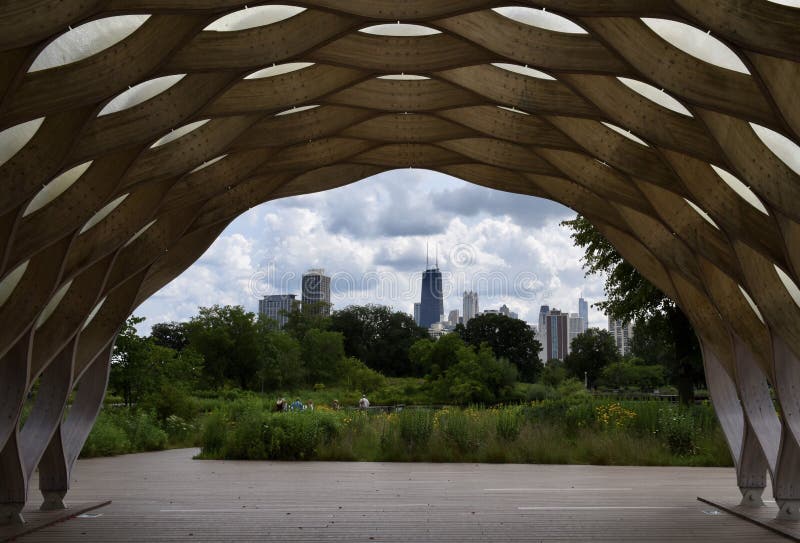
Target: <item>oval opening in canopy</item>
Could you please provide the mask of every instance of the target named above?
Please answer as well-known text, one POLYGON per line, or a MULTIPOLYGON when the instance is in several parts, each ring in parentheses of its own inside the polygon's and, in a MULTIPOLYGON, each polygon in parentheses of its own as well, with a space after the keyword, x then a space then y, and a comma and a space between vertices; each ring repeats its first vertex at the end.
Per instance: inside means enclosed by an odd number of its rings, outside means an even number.
POLYGON ((657 104, 670 110, 687 116, 692 117, 691 112, 679 101, 664 91, 646 83, 633 79, 622 77, 616 78, 626 86, 640 95, 657 104))
POLYGON ((745 299, 748 303, 748 304, 761 322, 765 323, 763 316, 750 295, 742 286, 743 285, 738 285, 740 291, 745 299))
POLYGON ((707 33, 690 25, 671 20, 652 18, 642 18, 641 20, 652 30, 663 39, 688 54, 711 64, 724 68, 749 75, 749 70, 735 53, 721 41, 707 33))
POLYGON ((151 79, 143 82, 122 92, 110 101, 98 114, 98 116, 107 115, 131 108, 150 99, 167 90, 181 80, 187 74, 177 74, 151 79))
POLYGON ((100 52, 112 46, 126 38, 141 26, 151 16, 147 15, 121 15, 94 20, 69 30, 54 40, 44 48, 31 65, 28 71, 33 72, 61 66, 82 60, 100 52))
POLYGON ((511 20, 531 26, 547 30, 565 33, 576 34, 588 34, 585 30, 574 22, 567 18, 545 10, 519 6, 508 6, 504 7, 493 8, 493 11, 511 20))
POLYGON ((547 80, 555 80, 555 78, 544 72, 525 66, 515 64, 503 63, 492 63, 492 66, 522 75, 547 80))
POLYGON ((25 261, 8 274, 0 283, 0 306, 4 305, 9 298, 24 275, 28 267, 29 261, 25 261))
POLYGON ((154 219, 148 223, 133 235, 122 247, 126 247, 133 243, 137 239, 141 236, 152 226, 157 222, 157 219, 154 219))
POLYGON ((130 194, 124 194, 106 205, 93 215, 81 229, 79 235, 88 231, 102 221, 122 203, 130 194))
POLYGON ((617 133, 645 147, 649 147, 649 145, 643 140, 631 132, 611 123, 605 122, 601 122, 603 125, 617 133))
POLYGON ((792 141, 781 134, 768 128, 754 123, 749 123, 760 140, 785 164, 797 174, 800 175, 800 147, 792 141))
POLYGON ((74 281, 70 280, 61 287, 52 297, 39 315, 35 324, 35 328, 38 329, 46 323, 46 322, 52 315, 68 291, 74 281))
POLYGON ((204 162, 190 171, 189 173, 194 173, 214 164, 227 156, 227 154, 223 154, 204 162))
POLYGON ((44 121, 44 117, 36 119, 12 126, 0 132, 0 166, 9 160, 27 144, 34 136, 44 121))
POLYGON ((684 198, 684 199, 689 206, 706 221, 710 224, 715 228, 719 230, 719 226, 716 223, 705 211, 692 201, 688 199, 684 198))
POLYGON ((64 192, 78 180, 88 169, 91 165, 93 161, 89 161, 74 167, 58 176, 43 187, 35 196, 31 201, 23 213, 23 217, 27 216, 49 204, 64 192))
POLYGON ((314 65, 314 63, 306 62, 297 62, 295 63, 290 63, 278 64, 258 70, 248 75, 243 79, 258 79, 272 77, 304 69, 314 65))
POLYGON ((104 296, 92 310, 86 320, 82 328, 82 331, 86 329, 96 316, 102 307, 106 300, 104 296))
POLYGON ((393 80, 426 80, 431 78, 429 77, 420 75, 410 74, 388 74, 386 75, 378 76, 378 79, 393 80))
POLYGON ((800 289, 796 283, 785 273, 783 269, 778 266, 774 264, 775 269, 780 279, 790 296, 798 307, 800 307, 800 289))
POLYGON ((204 28, 204 31, 210 31, 227 32, 244 30, 257 27, 270 25, 293 17, 304 11, 306 8, 288 5, 267 5, 246 8, 228 14, 216 20, 204 28))
POLYGON ((310 105, 295 107, 276 113, 275 116, 283 116, 293 114, 312 109, 319 107, 319 103, 314 105, 310 105))
POLYGON ((514 107, 511 107, 498 105, 497 107, 500 109, 508 111, 514 113, 524 115, 530 115, 529 113, 521 110, 514 107))
POLYGON ((751 189, 735 176, 729 172, 712 164, 712 168, 722 180, 742 198, 752 206, 764 214, 769 215, 767 209, 758 197, 751 189))
POLYGON ((442 33, 440 31, 426 26, 411 24, 407 24, 399 23, 375 25, 360 29, 360 32, 375 35, 403 37, 414 36, 424 36, 442 33))
POLYGON ((192 122, 177 128, 164 135, 151 145, 151 148, 155 148, 161 146, 178 139, 199 128, 207 123, 211 119, 206 119, 198 121, 192 122))

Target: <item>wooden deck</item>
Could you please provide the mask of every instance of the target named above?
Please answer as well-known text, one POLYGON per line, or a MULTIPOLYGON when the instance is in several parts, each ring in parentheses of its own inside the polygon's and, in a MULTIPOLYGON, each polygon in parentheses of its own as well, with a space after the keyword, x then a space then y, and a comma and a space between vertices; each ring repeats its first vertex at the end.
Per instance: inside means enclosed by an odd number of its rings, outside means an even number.
POLYGON ((186 449, 79 461, 68 499, 76 503, 110 498, 114 503, 95 511, 101 516, 71 519, 19 539, 24 542, 223 541, 397 541, 510 541, 701 542, 735 541, 764 543, 786 541, 782 536, 696 500, 698 495, 737 498, 733 469, 515 465, 201 461, 191 460, 194 450, 186 449))

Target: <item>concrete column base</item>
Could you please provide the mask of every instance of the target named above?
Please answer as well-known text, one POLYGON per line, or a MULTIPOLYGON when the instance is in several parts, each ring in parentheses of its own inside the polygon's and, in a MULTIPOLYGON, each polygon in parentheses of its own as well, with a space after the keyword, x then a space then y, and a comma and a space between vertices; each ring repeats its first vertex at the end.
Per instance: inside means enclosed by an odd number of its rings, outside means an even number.
POLYGON ((21 525, 25 523, 25 521, 21 513, 21 512, 25 504, 0 504, 0 525, 21 525))
POLYGON ((800 500, 787 500, 779 502, 780 509, 776 518, 779 520, 783 520, 800 521, 800 500))
POLYGON ((67 509, 63 500, 67 491, 42 491, 42 493, 44 500, 40 507, 42 511, 60 510, 67 509))
POLYGON ((764 487, 750 487, 752 488, 739 487, 742 494, 742 498, 740 504, 741 506, 750 507, 760 507, 764 506, 764 502, 762 498, 764 487))

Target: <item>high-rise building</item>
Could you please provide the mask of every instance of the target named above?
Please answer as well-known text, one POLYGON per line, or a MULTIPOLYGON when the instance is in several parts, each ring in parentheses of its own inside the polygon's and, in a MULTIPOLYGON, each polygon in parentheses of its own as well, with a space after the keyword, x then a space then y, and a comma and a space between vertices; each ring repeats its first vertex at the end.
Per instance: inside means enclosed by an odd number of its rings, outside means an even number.
POLYGON ((479 313, 478 296, 477 292, 469 291, 464 291, 463 296, 463 324, 466 325, 471 318, 475 317, 479 313))
POLYGON ((568 333, 567 353, 571 353, 572 343, 573 339, 574 339, 585 331, 584 320, 578 313, 570 313, 568 319, 568 328, 567 335, 568 333))
POLYGON ((421 305, 419 302, 415 302, 417 303, 414 303, 414 321, 419 327, 420 321, 420 309, 421 305))
POLYGON ((288 320, 288 314, 292 311, 296 295, 294 294, 281 294, 279 295, 268 295, 259 301, 259 314, 264 316, 277 322, 278 328, 282 329, 288 320))
POLYGON ((579 315, 583 320, 584 332, 588 329, 589 325, 588 314, 588 303, 584 298, 580 297, 578 303, 578 311, 579 315))
POLYGON ((441 317, 444 313, 443 302, 443 298, 442 275, 437 265, 436 267, 427 269, 423 272, 420 302, 420 320, 419 325, 425 328, 429 328, 432 324, 440 321, 441 317))
POLYGON ((499 308, 499 313, 505 316, 510 318, 517 319, 518 317, 518 313, 509 310, 511 309, 505 304, 504 304, 499 308))
POLYGON ((304 311, 309 311, 326 316, 330 314, 331 296, 330 285, 331 281, 330 277, 324 274, 324 269, 310 269, 307 273, 302 276, 302 302, 304 311))
POLYGON ((447 322, 452 326, 456 326, 459 322, 459 309, 455 309, 450 311, 448 317, 447 322))
POLYGON ((542 362, 547 362, 548 358, 546 357, 547 349, 546 322, 546 316, 549 311, 549 305, 542 305, 540 308, 536 335, 536 339, 540 342, 541 348, 539 355, 542 362))
POLYGON ((554 359, 563 360, 567 354, 568 344, 568 315, 554 308, 546 314, 545 321, 545 328, 547 341, 546 354, 546 359, 550 360, 554 359))
POLYGON ((631 347, 630 343, 633 337, 633 322, 623 323, 623 321, 614 319, 609 316, 608 319, 608 330, 614 339, 620 355, 625 356, 631 353, 631 347))

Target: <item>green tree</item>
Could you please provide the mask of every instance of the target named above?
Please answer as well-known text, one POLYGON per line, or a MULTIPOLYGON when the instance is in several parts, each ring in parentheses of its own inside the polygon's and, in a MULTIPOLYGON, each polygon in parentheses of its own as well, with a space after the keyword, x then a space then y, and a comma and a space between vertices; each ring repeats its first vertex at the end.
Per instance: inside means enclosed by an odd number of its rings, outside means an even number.
POLYGON ((496 357, 506 359, 516 366, 523 381, 532 382, 536 381, 542 369, 542 363, 539 357, 541 343, 535 338, 535 334, 524 321, 497 314, 483 314, 470 319, 462 332, 464 341, 471 345, 477 347, 484 343, 488 344, 496 357))
POLYGON ((545 364, 541 373, 540 380, 542 384, 555 388, 565 380, 567 376, 563 361, 556 359, 551 359, 545 364))
POLYGON ((282 390, 296 388, 305 383, 309 374, 303 362, 301 345, 298 340, 286 333, 271 331, 267 336, 268 345, 264 348, 265 354, 264 367, 260 370, 265 390, 282 390))
POLYGON ((337 368, 337 372, 339 383, 343 385, 349 390, 355 390, 364 393, 368 393, 376 390, 385 384, 386 380, 384 376, 378 372, 368 367, 361 361, 353 357, 343 357, 340 361, 337 368))
POLYGON ((585 332, 572 339, 570 354, 565 357, 564 366, 568 376, 582 381, 586 377, 590 387, 594 387, 604 368, 619 359, 619 354, 613 337, 608 331, 595 328, 590 328, 585 332))
POLYGON ((645 364, 643 360, 633 357, 629 357, 610 364, 603 369, 599 381, 601 385, 617 389, 628 388, 637 388, 644 391, 651 391, 666 384, 664 366, 645 364))
POLYGON ((434 344, 430 351, 430 355, 426 364, 429 369, 429 375, 434 379, 459 362, 459 358, 458 353, 460 349, 466 346, 463 340, 456 334, 451 333, 440 337, 434 344))
POLYGON ((673 354, 666 365, 671 382, 677 387, 683 403, 693 403, 694 387, 704 381, 699 343, 688 319, 678 306, 627 262, 588 220, 579 215, 573 220, 561 223, 571 228, 573 240, 586 251, 583 261, 588 274, 600 274, 605 276, 605 289, 608 299, 595 305, 613 317, 628 322, 647 323, 657 327, 666 327, 673 354))
POLYGON ((154 324, 151 328, 151 332, 150 337, 154 344, 169 348, 179 352, 188 345, 188 340, 187 327, 186 323, 176 322, 169 322, 167 323, 160 323, 154 324))
POLYGON ((245 311, 241 306, 223 306, 215 305, 211 307, 201 307, 197 316, 193 317, 187 325, 187 331, 190 345, 203 356, 205 363, 205 375, 211 385, 219 387, 228 379, 233 381, 242 388, 257 388, 260 383, 257 374, 264 366, 263 359, 265 355, 263 338, 254 313, 245 311))
POLYGON ((451 366, 433 382, 433 387, 437 394, 442 400, 459 404, 482 403, 492 403, 500 400, 508 396, 512 390, 518 374, 517 370, 507 359, 498 359, 488 344, 483 344, 477 350, 467 345, 460 346, 456 351, 457 362, 451 366))
POLYGON ((408 314, 393 311, 389 307, 376 305, 349 306, 332 314, 331 319, 330 330, 342 332, 346 356, 360 358, 367 366, 387 375, 394 376, 423 375, 414 372, 414 367, 409 362, 409 350, 416 341, 427 337, 426 331, 418 326, 408 314))
POLYGON ((109 380, 109 387, 113 393, 122 397, 126 405, 131 405, 138 402, 143 395, 154 387, 155 376, 149 371, 150 353, 150 345, 146 338, 139 336, 135 327, 145 321, 143 317, 130 316, 124 324, 117 337, 112 356, 109 380))
POLYGON ((313 328, 308 330, 301 341, 302 358, 307 369, 310 383, 333 383, 336 379, 336 371, 339 363, 345 356, 343 335, 339 332, 325 331, 313 328))
POLYGON ((417 341, 409 348, 409 360, 412 370, 412 374, 418 376, 423 376, 428 374, 431 370, 431 355, 436 343, 428 337, 417 341))
POLYGON ((311 329, 326 330, 330 327, 330 318, 321 311, 312 307, 318 304, 305 304, 311 308, 303 311, 299 302, 294 302, 291 312, 287 314, 287 321, 283 329, 287 333, 298 340, 302 340, 305 335, 311 329))

